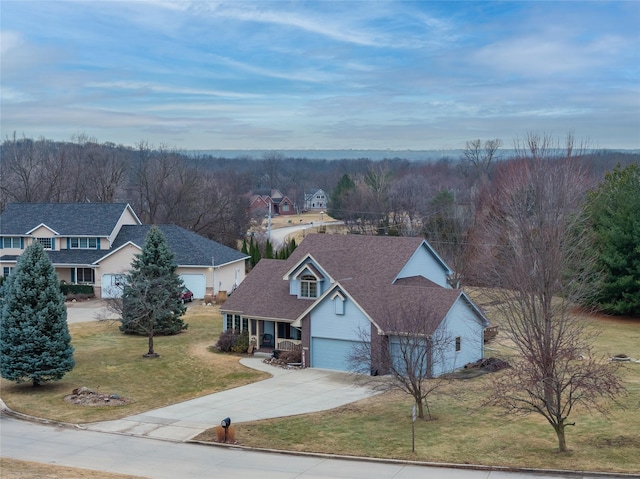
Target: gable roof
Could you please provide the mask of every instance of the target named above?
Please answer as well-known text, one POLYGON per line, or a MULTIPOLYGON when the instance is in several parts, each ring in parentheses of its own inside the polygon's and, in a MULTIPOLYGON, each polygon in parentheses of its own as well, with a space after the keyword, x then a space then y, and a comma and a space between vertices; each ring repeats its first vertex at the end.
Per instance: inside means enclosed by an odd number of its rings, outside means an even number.
MULTIPOLYGON (((442 264, 443 269, 448 270, 446 265, 423 239, 415 237, 382 237, 374 236, 310 234, 304 239, 287 260, 261 260, 220 309, 256 318, 288 320, 297 323, 318 304, 338 290, 351 297, 364 313, 383 332, 388 325, 387 318, 390 312, 406 310, 408 305, 419 310, 431 312, 442 321, 462 294, 466 301, 470 301, 462 291, 440 286, 421 276, 397 278, 398 274, 419 248, 424 247, 442 264), (295 272, 308 260, 316 262, 318 267, 328 274, 333 285, 317 300, 300 299, 290 294, 288 277, 295 272)), ((470 303, 482 321, 486 321, 481 312, 470 303)))
POLYGON ((128 204, 124 203, 9 203, 0 216, 0 235, 24 236, 39 226, 45 226, 61 236, 81 236, 108 237, 113 231, 126 208, 127 208, 140 224, 140 221, 128 204))
POLYGON ((289 283, 280 279, 285 273, 288 266, 288 261, 271 259, 261 259, 245 279, 221 307, 222 310, 260 319, 277 320, 284 319, 293 321, 307 308, 314 302, 310 300, 300 300, 289 294, 289 283))
POLYGON ((288 260, 293 266, 309 254, 317 261, 321 268, 329 274, 333 281, 341 281, 347 278, 378 278, 390 285, 397 275, 419 247, 425 242, 421 238, 413 237, 391 237, 356 235, 343 235, 309 234, 293 252, 288 260))
MULTIPOLYGON (((216 267, 230 263, 247 259, 247 255, 176 225, 157 225, 166 238, 169 248, 174 254, 174 261, 181 266, 211 266, 213 260, 216 267)), ((147 234, 152 225, 124 225, 121 229, 113 244, 112 250, 117 249, 128 243, 132 243, 142 248, 147 234)))

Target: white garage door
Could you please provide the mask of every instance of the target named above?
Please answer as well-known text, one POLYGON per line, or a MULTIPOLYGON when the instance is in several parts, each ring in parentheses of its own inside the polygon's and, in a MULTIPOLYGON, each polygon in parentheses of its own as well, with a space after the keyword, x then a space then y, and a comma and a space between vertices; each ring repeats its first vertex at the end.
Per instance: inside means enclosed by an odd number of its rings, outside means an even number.
POLYGON ((201 299, 205 297, 206 287, 206 279, 204 274, 181 274, 180 277, 187 288, 193 292, 195 298, 201 299))
POLYGON ((346 340, 323 338, 314 337, 311 343, 311 367, 336 370, 347 371, 351 369, 349 361, 349 357, 352 353, 358 342, 346 340))
POLYGON ((123 289, 124 283, 124 274, 103 274, 101 278, 101 298, 117 298, 122 296, 123 289))

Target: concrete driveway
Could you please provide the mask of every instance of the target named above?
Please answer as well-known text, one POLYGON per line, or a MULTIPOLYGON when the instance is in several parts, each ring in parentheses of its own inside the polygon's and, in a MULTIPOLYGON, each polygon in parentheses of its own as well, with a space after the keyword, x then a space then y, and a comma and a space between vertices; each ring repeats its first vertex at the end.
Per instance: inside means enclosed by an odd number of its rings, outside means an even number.
POLYGON ((98 299, 88 299, 90 300, 77 301, 75 302, 71 301, 65 303, 67 310, 67 323, 69 324, 108 319, 117 319, 118 315, 107 310, 105 301, 98 299))
POLYGON ((231 418, 233 424, 269 418, 284 417, 326 410, 363 399, 376 394, 371 388, 354 385, 352 376, 347 373, 312 368, 302 369, 284 369, 266 364, 261 357, 242 358, 241 363, 245 366, 269 372, 273 377, 259 382, 150 411, 118 420, 93 423, 82 425, 88 429, 103 432, 111 432, 176 441, 186 441, 196 436, 205 430, 220 424, 221 420, 227 417, 231 418))
MULTIPOLYGON (((67 310, 67 323, 69 324, 109 319, 110 320, 118 319, 119 315, 114 312, 110 312, 107 308, 106 301, 98 298, 94 298, 86 300, 73 302, 71 301, 65 303, 67 310)), ((185 303, 185 306, 188 308, 197 302, 202 302, 202 300, 195 300, 191 303, 185 303)))

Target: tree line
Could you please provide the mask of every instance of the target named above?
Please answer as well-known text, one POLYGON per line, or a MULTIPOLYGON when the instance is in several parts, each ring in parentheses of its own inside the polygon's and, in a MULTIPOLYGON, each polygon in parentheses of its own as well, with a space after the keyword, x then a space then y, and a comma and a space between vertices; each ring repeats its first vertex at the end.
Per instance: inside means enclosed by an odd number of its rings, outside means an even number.
MULTIPOLYGON (((13 136, 5 139, 0 146, 0 210, 9 202, 127 202, 146 224, 175 224, 231 247, 239 248, 251 223, 248 207, 250 193, 278 188, 302 209, 305 191, 319 187, 330 193, 328 215, 343 221, 350 233, 425 237, 456 273, 451 285, 495 285, 485 277, 485 259, 481 253, 483 244, 491 244, 501 238, 488 238, 481 230, 497 200, 496 191, 508 171, 515 171, 530 159, 544 159, 547 165, 567 159, 580 164, 586 179, 576 185, 582 198, 594 190, 616 166, 638 165, 639 154, 589 150, 569 135, 561 140, 547 134, 529 133, 513 141, 513 148, 502 154, 502 139, 467 141, 461 158, 443 158, 437 161, 413 162, 397 158, 375 161, 364 158, 353 160, 315 160, 288 157, 277 151, 265 153, 262 158, 223 158, 188 153, 163 145, 155 146, 141 140, 133 147, 100 142, 85 135, 77 135, 67 142, 13 136)), ((626 288, 625 301, 633 289, 634 276, 613 248, 608 254, 610 283, 622 276, 628 277, 619 284, 626 288)), ((631 310, 594 293, 591 303, 605 304, 609 311, 623 314, 638 313, 638 306, 631 310)), ((600 225, 600 242, 611 248, 627 237, 638 239, 631 233, 617 234, 618 243, 604 237, 607 227, 600 225)), ((591 200, 594 213, 605 210, 595 208, 599 201, 591 200)), ((261 243, 261 257, 271 256, 261 243)), ((604 290, 615 292, 616 287, 610 286, 604 290)))

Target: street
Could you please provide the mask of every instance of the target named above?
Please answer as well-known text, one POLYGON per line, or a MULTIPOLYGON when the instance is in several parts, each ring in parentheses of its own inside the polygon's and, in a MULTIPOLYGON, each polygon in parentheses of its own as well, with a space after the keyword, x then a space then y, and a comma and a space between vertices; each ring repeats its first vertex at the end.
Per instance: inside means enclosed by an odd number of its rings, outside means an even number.
MULTIPOLYGON (((434 467, 353 459, 344 459, 322 456, 259 452, 235 447, 211 446, 189 443, 179 443, 131 436, 90 431, 69 427, 61 427, 18 420, 3 414, 0 418, 1 442, 1 455, 4 457, 50 464, 141 476, 157 479, 190 479, 207 477, 301 479, 340 478, 361 479, 422 479, 426 477, 466 479, 512 479, 566 477, 559 474, 464 469, 451 467, 434 467)), ((569 477, 588 478, 596 475, 577 474, 569 477)))

